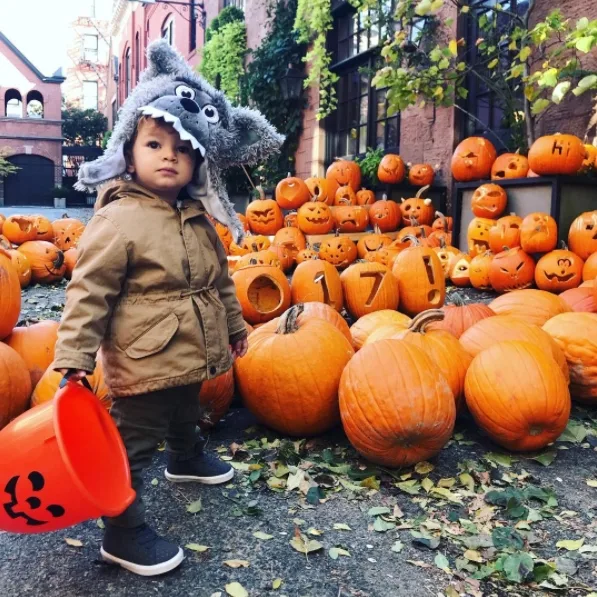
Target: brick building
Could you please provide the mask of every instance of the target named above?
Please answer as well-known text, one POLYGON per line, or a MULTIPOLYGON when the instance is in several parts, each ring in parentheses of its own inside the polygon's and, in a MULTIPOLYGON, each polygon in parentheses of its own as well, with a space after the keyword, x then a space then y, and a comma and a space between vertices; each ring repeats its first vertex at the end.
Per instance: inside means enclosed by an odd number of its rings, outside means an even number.
POLYGON ((53 187, 61 183, 62 140, 61 95, 60 85, 65 80, 60 71, 51 76, 43 75, 0 31, 0 148, 7 148, 11 154, 8 160, 21 169, 5 179, 0 178, 0 204, 24 205, 52 203, 51 192, 53 187))

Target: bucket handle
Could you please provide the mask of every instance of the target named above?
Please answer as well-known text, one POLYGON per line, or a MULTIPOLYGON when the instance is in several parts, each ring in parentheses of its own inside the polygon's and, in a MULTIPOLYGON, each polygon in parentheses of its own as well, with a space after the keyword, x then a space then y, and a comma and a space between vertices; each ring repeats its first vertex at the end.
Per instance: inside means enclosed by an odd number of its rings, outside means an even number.
MULTIPOLYGON (((69 376, 73 373, 77 371, 76 369, 68 369, 67 373, 64 376, 60 382, 59 387, 59 388, 63 388, 69 380, 69 376)), ((81 381, 84 387, 90 391, 93 392, 92 388, 86 376, 80 380, 81 381)))

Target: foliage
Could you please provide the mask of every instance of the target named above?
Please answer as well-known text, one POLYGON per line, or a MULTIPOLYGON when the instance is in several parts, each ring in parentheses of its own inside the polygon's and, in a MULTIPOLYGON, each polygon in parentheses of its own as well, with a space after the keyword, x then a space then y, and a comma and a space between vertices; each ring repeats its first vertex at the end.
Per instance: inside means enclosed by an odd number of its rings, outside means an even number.
POLYGON ((306 99, 304 95, 298 100, 280 102, 279 82, 286 72, 289 64, 297 65, 301 63, 306 53, 306 46, 298 41, 298 36, 293 29, 298 0, 277 0, 270 9, 271 25, 267 35, 258 49, 254 51, 252 60, 247 69, 247 92, 257 108, 282 134, 286 135, 286 139, 279 153, 273 156, 256 169, 255 173, 260 179, 260 184, 267 188, 272 188, 290 172, 294 171, 294 156, 297 151, 302 130, 303 110, 306 106, 306 99))
POLYGON ((113 131, 110 130, 105 132, 102 138, 101 146, 103 150, 105 150, 110 139, 112 135, 113 131))
POLYGON ((239 8, 235 6, 228 6, 221 11, 210 23, 209 27, 207 28, 205 36, 206 42, 210 41, 214 33, 216 33, 227 24, 235 22, 244 22, 245 19, 243 11, 239 8))
POLYGON ((16 173, 20 168, 10 163, 6 158, 10 156, 14 152, 9 148, 0 148, 0 178, 4 178, 11 174, 16 173))
POLYGON ((240 81, 245 72, 244 63, 245 57, 248 53, 246 37, 246 27, 244 21, 235 20, 221 26, 216 30, 212 30, 209 41, 205 43, 202 51, 203 57, 198 70, 209 82, 222 90, 233 103, 240 103, 240 81))
POLYGON ((68 107, 62 110, 62 133, 68 145, 90 145, 95 146, 101 144, 104 133, 107 131, 108 121, 104 115, 95 110, 83 110, 72 107, 68 107))
POLYGON ((378 186, 379 182, 377 175, 379 165, 384 155, 384 149, 382 148, 375 149, 367 148, 367 152, 363 158, 355 158, 355 160, 360 166, 363 178, 363 187, 370 188, 378 186))

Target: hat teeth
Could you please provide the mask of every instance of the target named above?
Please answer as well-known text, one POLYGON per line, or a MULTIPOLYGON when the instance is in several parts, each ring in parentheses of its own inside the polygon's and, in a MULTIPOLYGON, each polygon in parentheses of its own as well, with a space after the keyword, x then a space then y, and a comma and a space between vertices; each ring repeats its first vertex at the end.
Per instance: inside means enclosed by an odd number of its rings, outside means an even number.
POLYGON ((173 127, 178 133, 181 139, 184 140, 190 141, 194 150, 198 150, 203 158, 205 155, 206 151, 202 144, 198 142, 196 138, 183 127, 179 118, 169 113, 149 105, 138 108, 138 111, 141 111, 143 115, 149 116, 153 118, 162 118, 167 122, 171 123, 173 127))

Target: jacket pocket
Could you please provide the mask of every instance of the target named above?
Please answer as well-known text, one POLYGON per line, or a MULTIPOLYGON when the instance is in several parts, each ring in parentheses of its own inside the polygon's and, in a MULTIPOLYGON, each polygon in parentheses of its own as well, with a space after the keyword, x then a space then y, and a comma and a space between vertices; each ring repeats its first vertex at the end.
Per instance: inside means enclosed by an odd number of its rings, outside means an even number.
POLYGON ((154 354, 162 350, 169 342, 179 328, 179 320, 175 313, 170 313, 169 315, 152 326, 148 329, 140 336, 125 350, 125 354, 132 359, 140 359, 154 354))

